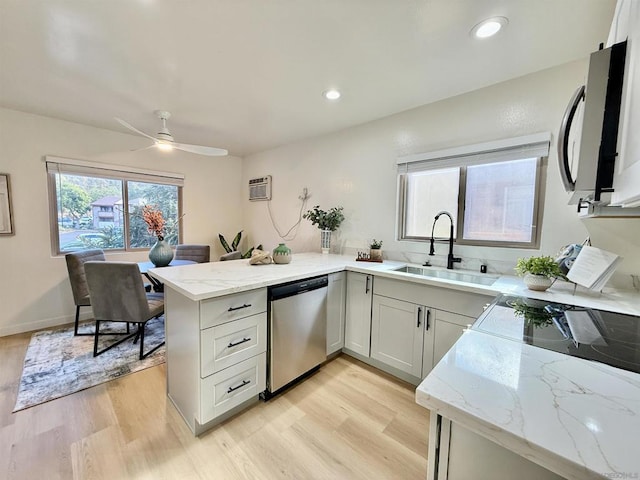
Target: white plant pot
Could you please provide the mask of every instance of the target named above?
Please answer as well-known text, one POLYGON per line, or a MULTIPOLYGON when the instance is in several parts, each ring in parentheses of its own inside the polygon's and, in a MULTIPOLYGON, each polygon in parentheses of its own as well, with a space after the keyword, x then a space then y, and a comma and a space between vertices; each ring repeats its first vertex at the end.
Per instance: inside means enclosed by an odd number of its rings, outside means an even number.
POLYGON ((524 282, 527 287, 528 288, 535 291, 546 291, 553 283, 553 279, 550 278, 544 275, 539 275, 528 273, 524 277, 524 282))
POLYGON ((330 250, 331 236, 331 230, 321 230, 321 245, 322 253, 324 254, 328 254, 330 250))

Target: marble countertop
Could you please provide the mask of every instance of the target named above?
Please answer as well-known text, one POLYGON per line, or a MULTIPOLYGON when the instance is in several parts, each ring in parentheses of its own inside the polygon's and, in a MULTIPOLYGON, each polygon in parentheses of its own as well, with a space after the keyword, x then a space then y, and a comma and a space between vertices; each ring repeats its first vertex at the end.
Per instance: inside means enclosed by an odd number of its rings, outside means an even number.
POLYGON ((364 262, 357 262, 351 257, 313 253, 294 254, 290 264, 250 265, 247 259, 219 262, 214 262, 175 267, 150 269, 149 273, 162 282, 191 299, 196 301, 244 291, 341 271, 347 268, 363 272, 371 273, 393 269, 404 264, 399 262, 370 263, 364 262), (367 263, 366 267, 359 266, 358 263, 367 263))
POLYGON ((493 285, 487 286, 393 271, 408 263, 386 260, 382 263, 358 262, 350 256, 314 253, 293 254, 291 264, 250 265, 246 259, 231 261, 206 263, 166 268, 156 268, 148 271, 157 279, 191 299, 196 301, 330 273, 346 270, 409 281, 421 284, 492 296, 505 293, 549 300, 556 302, 595 308, 640 316, 640 296, 637 292, 606 290, 601 293, 592 291, 579 287, 574 295, 573 285, 559 280, 546 292, 535 292, 527 289, 520 278, 507 275, 500 276, 493 285))
POLYGON ((636 478, 640 473, 640 451, 637 443, 640 430, 640 375, 606 365, 565 355, 468 329, 416 390, 417 403, 567 478, 574 479, 607 478, 636 478))

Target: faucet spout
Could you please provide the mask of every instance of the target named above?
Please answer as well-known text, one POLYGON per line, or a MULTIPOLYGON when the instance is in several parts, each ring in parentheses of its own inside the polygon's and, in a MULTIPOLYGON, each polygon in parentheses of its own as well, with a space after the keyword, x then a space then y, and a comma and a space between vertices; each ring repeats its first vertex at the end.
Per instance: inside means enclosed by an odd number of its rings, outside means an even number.
POLYGON ((441 211, 436 215, 432 226, 432 230, 430 242, 430 250, 429 255, 432 256, 435 254, 434 241, 435 243, 434 234, 435 224, 442 215, 446 215, 450 221, 450 233, 448 241, 449 245, 449 249, 447 259, 447 269, 453 269, 453 264, 462 262, 460 257, 455 257, 453 254, 454 232, 453 219, 450 213, 445 211, 441 211))

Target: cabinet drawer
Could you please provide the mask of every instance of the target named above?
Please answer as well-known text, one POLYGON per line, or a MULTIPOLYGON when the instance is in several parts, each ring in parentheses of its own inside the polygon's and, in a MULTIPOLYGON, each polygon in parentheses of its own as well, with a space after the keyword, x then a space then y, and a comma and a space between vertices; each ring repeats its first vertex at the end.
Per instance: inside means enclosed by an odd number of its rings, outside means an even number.
POLYGON ((263 288, 202 301, 200 314, 201 322, 201 329, 207 328, 222 324, 236 319, 245 317, 259 313, 266 312, 267 308, 267 288, 263 288))
POLYGON ((266 351, 266 332, 267 316, 265 312, 206 329, 201 332, 201 379, 232 365, 266 351))
POLYGON ((266 387, 266 353, 262 353, 256 356, 239 363, 201 380, 201 408, 200 423, 203 424, 209 421, 246 401, 258 396, 266 387))

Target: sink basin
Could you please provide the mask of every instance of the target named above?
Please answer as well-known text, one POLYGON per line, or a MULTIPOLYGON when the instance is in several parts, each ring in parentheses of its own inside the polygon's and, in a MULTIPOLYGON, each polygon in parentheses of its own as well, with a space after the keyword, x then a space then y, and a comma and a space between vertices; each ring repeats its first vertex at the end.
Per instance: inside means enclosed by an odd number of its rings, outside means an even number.
POLYGON ((406 265, 395 270, 395 271, 435 278, 450 280, 467 283, 478 284, 487 286, 491 285, 496 281, 498 277, 485 274, 479 274, 461 271, 439 269, 431 267, 423 267, 406 265))

